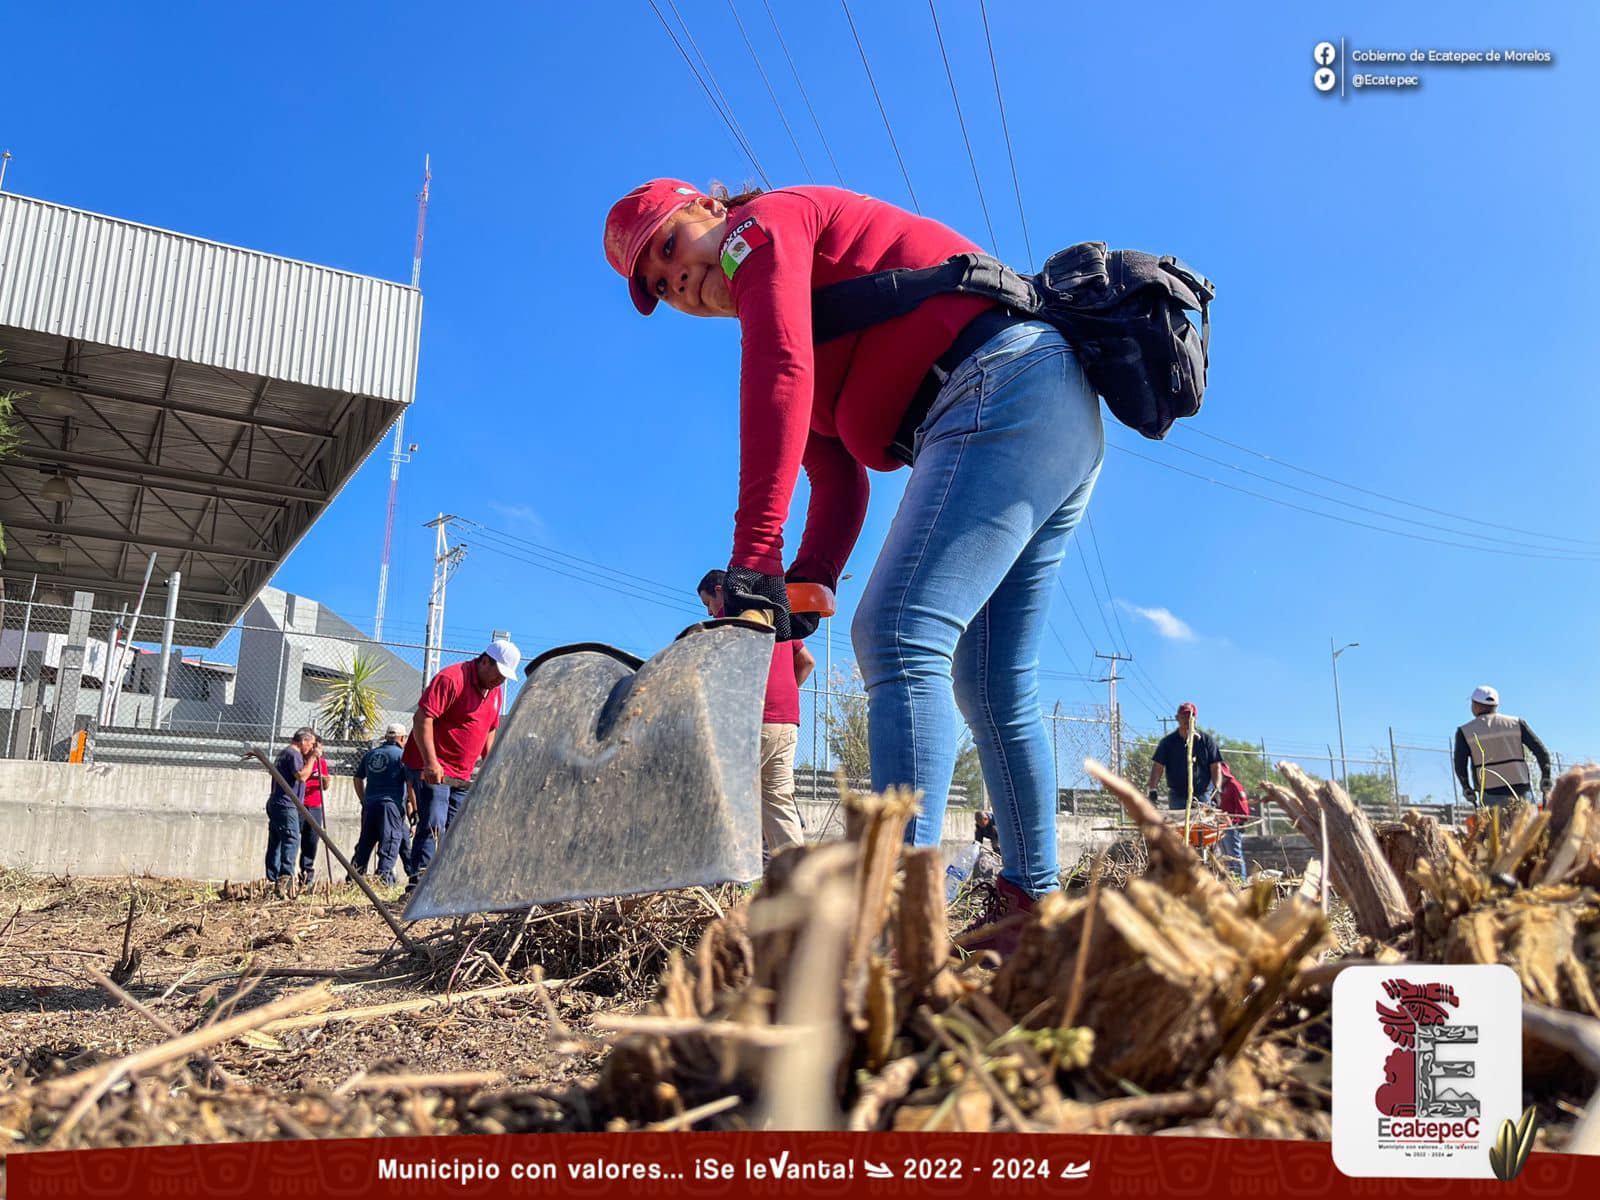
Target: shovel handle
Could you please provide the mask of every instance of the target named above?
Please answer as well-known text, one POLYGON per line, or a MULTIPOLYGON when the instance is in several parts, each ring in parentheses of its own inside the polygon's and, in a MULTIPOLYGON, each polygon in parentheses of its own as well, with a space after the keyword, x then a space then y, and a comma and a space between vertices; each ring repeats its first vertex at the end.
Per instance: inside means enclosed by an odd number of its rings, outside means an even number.
POLYGON ((821 584, 808 582, 790 582, 785 585, 789 607, 791 613, 813 614, 826 618, 835 615, 835 596, 831 588, 821 584))

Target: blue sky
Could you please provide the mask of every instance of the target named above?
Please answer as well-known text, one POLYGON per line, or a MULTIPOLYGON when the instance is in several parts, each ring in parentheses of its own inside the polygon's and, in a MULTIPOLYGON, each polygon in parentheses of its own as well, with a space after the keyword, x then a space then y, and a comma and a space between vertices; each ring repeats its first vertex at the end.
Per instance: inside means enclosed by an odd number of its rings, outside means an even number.
MULTIPOLYGON (((1075 6, 991 2, 988 9, 1034 253, 1087 239, 1180 254, 1219 283, 1212 375, 1204 414, 1160 446, 1109 423, 1111 449, 1091 508, 1095 536, 1061 579, 1083 623, 1057 604, 1045 692, 1069 709, 1104 698, 1090 654, 1131 648, 1139 670, 1122 700, 1129 723, 1151 729, 1171 701, 1195 698, 1207 726, 1290 746, 1336 739, 1327 639, 1361 642, 1339 662, 1350 753, 1386 741, 1386 727, 1441 747, 1481 681, 1569 755, 1600 749, 1586 695, 1599 667, 1594 597, 1600 577, 1593 315, 1600 246, 1591 218, 1598 175, 1586 116, 1600 110, 1600 22, 1589 5, 1524 4, 1497 12, 1271 4, 1075 6), (1548 48, 1554 67, 1424 68, 1420 90, 1323 97, 1311 87, 1313 44, 1343 37, 1351 48, 1548 48), (1553 557, 1491 554, 1356 527, 1347 520, 1463 543, 1474 529, 1553 557), (1408 508, 1274 465, 1213 438, 1440 512, 1408 508), (1286 489, 1285 483, 1437 526, 1409 525, 1286 489), (1332 520, 1228 490, 1178 468, 1338 516, 1332 520), (1198 452, 1271 477, 1270 483, 1195 457, 1198 452)), ((0 144, 14 153, 8 189, 228 242, 405 280, 423 155, 433 155, 419 389, 406 432, 422 449, 403 473, 387 627, 394 636, 421 635, 433 538, 420 525, 441 510, 685 593, 682 608, 617 595, 580 565, 568 577, 499 552, 479 537, 449 592, 452 643, 508 627, 527 650, 595 638, 649 651, 693 618, 693 581, 728 556, 736 470, 737 325, 669 314, 639 320, 599 252, 602 214, 619 193, 654 174, 740 183, 754 174, 644 0, 599 5, 235 4, 12 6, 0 144)), ((990 243, 925 2, 858 0, 851 6, 922 211, 990 243)), ((904 204, 910 200, 839 5, 770 0, 845 185, 904 204)), ((351 483, 275 580, 371 623, 388 468, 378 453, 351 483)), ((938 11, 1002 257, 1027 263, 977 3, 943 0, 938 11)), ((679 0, 678 7, 773 181, 808 181, 724 0, 679 0)), ((762 3, 736 3, 816 182, 837 182, 762 3)), ((896 504, 902 478, 877 475, 869 518, 840 597, 847 618, 896 504)))

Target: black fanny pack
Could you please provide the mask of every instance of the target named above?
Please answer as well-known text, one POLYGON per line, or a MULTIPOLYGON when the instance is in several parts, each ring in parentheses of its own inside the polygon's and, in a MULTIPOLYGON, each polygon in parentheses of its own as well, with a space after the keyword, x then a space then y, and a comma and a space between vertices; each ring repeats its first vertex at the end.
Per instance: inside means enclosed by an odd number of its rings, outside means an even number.
POLYGON ((814 341, 819 344, 909 313, 936 294, 987 296, 1016 314, 1044 320, 1059 329, 1075 349, 1090 382, 1118 420, 1151 439, 1163 439, 1175 420, 1199 412, 1205 388, 1209 347, 1209 306, 1215 293, 1212 283, 1172 256, 1159 257, 1138 251, 1109 251, 1104 243, 1087 241, 1055 253, 1036 276, 1023 276, 990 256, 973 253, 955 256, 938 266, 877 272, 816 289, 812 297, 814 341), (1188 315, 1198 314, 1199 328, 1188 315))

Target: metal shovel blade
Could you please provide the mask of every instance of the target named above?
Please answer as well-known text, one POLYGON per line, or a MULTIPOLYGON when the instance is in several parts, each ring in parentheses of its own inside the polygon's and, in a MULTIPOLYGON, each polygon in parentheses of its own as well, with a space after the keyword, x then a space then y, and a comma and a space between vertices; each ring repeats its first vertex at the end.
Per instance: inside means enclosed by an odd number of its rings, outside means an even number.
POLYGON ((405 910, 405 919, 524 908, 563 900, 640 893, 759 877, 762 869, 759 800, 759 740, 763 701, 773 650, 772 632, 748 621, 728 620, 698 625, 646 662, 615 648, 592 643, 559 648, 536 658, 488 759, 405 910))

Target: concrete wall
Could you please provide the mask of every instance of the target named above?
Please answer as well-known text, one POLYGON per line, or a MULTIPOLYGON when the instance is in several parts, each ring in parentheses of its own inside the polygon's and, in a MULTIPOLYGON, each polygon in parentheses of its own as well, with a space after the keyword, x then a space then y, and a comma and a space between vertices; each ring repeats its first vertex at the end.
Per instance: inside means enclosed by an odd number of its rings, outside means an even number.
MULTIPOLYGON (((0 841, 0 866, 79 875, 149 874, 179 878, 243 880, 263 877, 266 836, 265 804, 270 787, 265 771, 133 765, 96 765, 0 760, 0 819, 7 833, 0 841)), ((358 806, 349 778, 334 778, 327 802, 332 834, 343 851, 352 850, 359 827, 358 806)))
MULTIPOLYGON (((0 841, 0 866, 34 871, 94 875, 144 874, 202 880, 262 878, 266 837, 265 801, 271 787, 263 770, 111 764, 90 765, 0 759, 0 824, 8 832, 0 841)), ((1117 837, 1108 820, 1063 814, 1058 817, 1058 852, 1063 868, 1073 866, 1085 851, 1109 844, 1117 837)), ((351 851, 359 830, 359 809, 349 777, 333 777, 326 802, 334 838, 341 849, 351 851)), ((842 813, 835 805, 799 802, 809 835, 825 825, 834 837, 842 831, 842 813)), ((942 843, 950 854, 972 839, 971 810, 948 809, 942 843)))
MULTIPOLYGON (((1104 848, 1133 833, 1127 829, 1118 831, 1110 818, 1057 814, 1057 849, 1059 866, 1065 870, 1075 865, 1084 854, 1104 848)), ((826 822, 827 837, 843 836, 842 807, 831 803, 799 800, 798 805, 808 838, 813 837, 826 822)), ((947 808, 944 816, 941 844, 948 857, 973 840, 973 811, 965 808, 947 808)))

